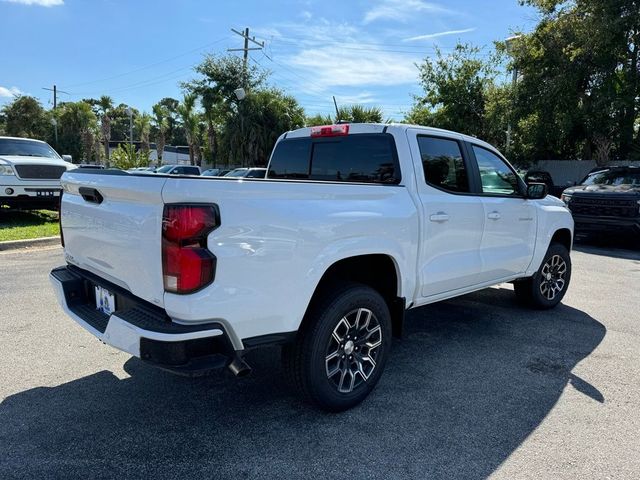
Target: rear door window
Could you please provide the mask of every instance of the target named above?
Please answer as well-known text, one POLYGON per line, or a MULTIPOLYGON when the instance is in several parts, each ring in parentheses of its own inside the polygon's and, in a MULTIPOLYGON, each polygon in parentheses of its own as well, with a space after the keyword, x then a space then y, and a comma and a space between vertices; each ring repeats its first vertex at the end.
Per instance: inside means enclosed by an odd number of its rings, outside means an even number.
POLYGON ((434 137, 419 135, 418 142, 423 168, 425 179, 427 183, 438 188, 451 192, 470 192, 468 176, 459 142, 453 139, 434 137))

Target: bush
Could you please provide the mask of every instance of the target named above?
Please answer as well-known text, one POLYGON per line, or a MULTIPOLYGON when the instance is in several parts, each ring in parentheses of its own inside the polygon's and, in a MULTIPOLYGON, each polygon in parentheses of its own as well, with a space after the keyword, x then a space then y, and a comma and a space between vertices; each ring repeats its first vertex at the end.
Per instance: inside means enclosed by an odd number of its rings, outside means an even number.
POLYGON ((150 161, 149 156, 149 152, 140 151, 136 151, 135 146, 128 144, 120 144, 117 149, 112 152, 110 159, 111 166, 125 170, 132 168, 143 167, 149 166, 150 161))

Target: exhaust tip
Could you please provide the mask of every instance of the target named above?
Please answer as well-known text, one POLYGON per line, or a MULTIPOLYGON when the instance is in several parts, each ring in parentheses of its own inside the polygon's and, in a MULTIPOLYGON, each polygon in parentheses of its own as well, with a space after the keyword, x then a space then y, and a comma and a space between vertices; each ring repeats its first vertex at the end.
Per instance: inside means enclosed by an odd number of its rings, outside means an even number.
POLYGON ((252 370, 250 366, 238 355, 236 355, 229 364, 228 368, 234 376, 239 378, 248 376, 252 370))

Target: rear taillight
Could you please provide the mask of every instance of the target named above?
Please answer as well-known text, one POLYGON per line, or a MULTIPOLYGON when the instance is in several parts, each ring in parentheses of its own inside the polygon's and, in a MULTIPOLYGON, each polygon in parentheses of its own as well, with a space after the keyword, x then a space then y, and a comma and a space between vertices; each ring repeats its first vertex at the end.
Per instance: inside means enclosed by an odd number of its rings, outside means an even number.
POLYGON ((311 127, 310 137, 327 137, 344 136, 348 135, 349 131, 349 124, 339 124, 337 125, 331 125, 311 127))
POLYGON ((215 274, 216 258, 207 248, 207 235, 219 225, 217 207, 213 205, 165 205, 163 214, 162 233, 162 254, 164 290, 172 293, 185 294, 195 292, 212 282, 215 274))

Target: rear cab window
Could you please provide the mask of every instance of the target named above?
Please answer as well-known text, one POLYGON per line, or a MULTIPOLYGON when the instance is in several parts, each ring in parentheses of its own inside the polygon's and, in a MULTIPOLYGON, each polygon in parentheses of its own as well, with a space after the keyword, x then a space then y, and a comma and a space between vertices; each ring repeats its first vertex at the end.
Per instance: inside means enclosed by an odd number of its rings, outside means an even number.
POLYGON ((277 144, 270 163, 267 178, 272 179, 297 179, 318 181, 385 184, 399 184, 401 177, 396 148, 392 135, 385 133, 373 133, 371 134, 354 134, 325 138, 300 138, 284 139, 277 144))

